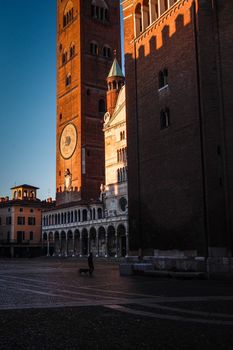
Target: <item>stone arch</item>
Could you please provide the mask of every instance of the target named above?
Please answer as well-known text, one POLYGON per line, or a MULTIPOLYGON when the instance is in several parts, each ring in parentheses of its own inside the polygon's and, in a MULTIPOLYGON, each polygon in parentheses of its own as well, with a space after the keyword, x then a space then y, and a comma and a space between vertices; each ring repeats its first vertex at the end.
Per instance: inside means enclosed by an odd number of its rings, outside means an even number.
POLYGON ((116 251, 116 233, 115 229, 113 225, 109 225, 107 229, 107 238, 108 236, 107 245, 107 252, 110 257, 114 257, 115 256, 117 252, 116 251))
POLYGON ((67 255, 69 256, 71 255, 72 257, 73 253, 73 233, 70 229, 67 233, 67 255))
POLYGON ((61 242, 61 256, 66 256, 66 232, 64 231, 61 232, 61 238, 60 236, 61 242))
POLYGON ((82 250, 81 254, 84 255, 88 255, 88 232, 86 228, 83 228, 82 231, 82 250))
POLYGON ((117 238, 118 242, 117 243, 118 251, 118 255, 125 257, 127 252, 126 251, 126 238, 127 240, 126 233, 126 228, 124 224, 119 224, 117 228, 117 238))
POLYGON ((104 227, 102 226, 100 226, 98 230, 98 254, 99 256, 103 256, 103 258, 106 254, 106 231, 104 227))
POLYGON ((58 256, 59 254, 60 256, 60 236, 58 231, 56 231, 54 235, 54 255, 58 256))
POLYGON ((93 253, 93 255, 97 255, 98 254, 97 243, 97 234, 96 229, 95 227, 91 227, 89 234, 89 251, 93 253))
POLYGON ((74 233, 74 254, 76 255, 80 254, 78 255, 81 255, 80 237, 80 232, 77 228, 74 233))

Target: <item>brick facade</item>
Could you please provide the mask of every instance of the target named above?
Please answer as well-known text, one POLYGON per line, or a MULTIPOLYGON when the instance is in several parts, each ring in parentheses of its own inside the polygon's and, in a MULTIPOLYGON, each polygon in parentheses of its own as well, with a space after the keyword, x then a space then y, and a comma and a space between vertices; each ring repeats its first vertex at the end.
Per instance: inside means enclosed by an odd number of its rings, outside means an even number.
MULTIPOLYGON (((230 42, 233 30, 231 24, 232 3, 228 1, 200 1, 188 0, 170 1, 171 6, 140 33, 136 33, 135 14, 138 10, 138 3, 142 4, 142 13, 150 2, 126 0, 123 3, 124 25, 125 29, 126 97, 128 140, 128 167, 130 247, 132 251, 142 248, 151 254, 154 249, 168 250, 173 249, 196 251, 196 255, 221 254, 230 255, 232 250, 232 178, 232 119, 230 115, 232 110, 232 100, 229 95, 232 90, 232 51, 230 42), (166 84, 161 87, 159 81, 160 73, 166 71, 166 84), (165 112, 168 124, 162 125, 165 112)), ((142 16, 142 27, 146 24, 142 16)))
POLYGON ((102 130, 103 124, 103 117, 106 107, 106 77, 112 64, 113 50, 117 50, 118 57, 120 61, 120 25, 119 0, 112 1, 102 0, 97 2, 88 0, 58 1, 57 2, 57 146, 56 173, 57 205, 83 199, 98 199, 100 192, 100 184, 104 182, 104 139, 102 130), (62 131, 68 123, 74 124, 77 131, 77 144, 73 154, 67 160, 62 157, 60 150, 60 139, 62 131), (69 188, 64 188, 64 174, 68 169, 71 176, 71 182, 69 188), (73 52, 69 51, 71 47, 75 48, 73 52), (66 81, 70 74, 71 80, 66 81))

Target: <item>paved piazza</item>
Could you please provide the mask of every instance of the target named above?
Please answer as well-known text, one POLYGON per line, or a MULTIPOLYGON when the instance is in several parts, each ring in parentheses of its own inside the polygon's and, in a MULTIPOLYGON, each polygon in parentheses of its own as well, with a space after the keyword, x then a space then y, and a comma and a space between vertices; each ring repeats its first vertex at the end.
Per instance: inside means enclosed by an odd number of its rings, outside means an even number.
POLYGON ((213 348, 224 349, 233 349, 233 281, 183 280, 145 277, 141 276, 125 277, 119 276, 118 265, 110 262, 95 262, 95 271, 93 276, 78 274, 78 268, 87 266, 85 260, 63 260, 44 258, 45 259, 15 260, 0 260, 0 349, 203 349, 213 348))

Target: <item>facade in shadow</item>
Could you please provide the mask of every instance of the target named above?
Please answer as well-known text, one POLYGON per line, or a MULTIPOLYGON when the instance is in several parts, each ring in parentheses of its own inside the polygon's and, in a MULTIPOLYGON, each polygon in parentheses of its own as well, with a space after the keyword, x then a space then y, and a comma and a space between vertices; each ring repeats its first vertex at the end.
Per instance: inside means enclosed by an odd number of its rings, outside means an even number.
POLYGON ((233 31, 231 17, 233 6, 232 1, 164 0, 124 0, 123 5, 125 36, 125 64, 127 88, 126 95, 126 107, 128 138, 128 165, 129 219, 130 248, 132 255, 137 255, 139 249, 143 249, 144 255, 164 255, 168 252, 185 256, 211 258, 232 256, 233 180, 233 122, 232 118, 233 102, 231 95, 233 84, 233 51, 231 41, 233 31))

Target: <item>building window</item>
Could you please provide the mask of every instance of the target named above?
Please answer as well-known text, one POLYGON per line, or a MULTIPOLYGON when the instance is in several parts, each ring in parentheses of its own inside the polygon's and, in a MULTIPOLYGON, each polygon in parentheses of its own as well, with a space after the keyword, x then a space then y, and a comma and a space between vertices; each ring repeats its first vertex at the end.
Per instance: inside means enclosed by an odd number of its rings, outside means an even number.
POLYGON ((160 115, 160 125, 161 129, 164 129, 169 127, 170 123, 170 112, 168 108, 164 109, 166 110, 161 110, 160 115))
POLYGON ((91 6, 91 14, 92 18, 96 19, 102 22, 108 21, 109 17, 109 13, 107 5, 105 1, 103 0, 99 1, 98 5, 97 7, 96 2, 97 1, 93 0, 91 6))
POLYGON ((11 225, 12 223, 12 221, 11 216, 7 216, 9 217, 6 217, 6 225, 11 225))
POLYGON ((22 243, 23 240, 25 240, 25 232, 23 231, 17 231, 17 243, 22 243))
POLYGON ((82 213, 83 219, 82 221, 85 222, 83 221, 87 221, 87 211, 85 208, 82 213))
POLYGON ((98 54, 98 44, 97 43, 92 41, 90 44, 90 53, 93 55, 97 56, 98 54))
POLYGON ((74 57, 75 53, 75 45, 73 45, 75 44, 71 45, 70 50, 70 59, 72 59, 74 57))
POLYGON ((30 209, 30 212, 33 213, 35 211, 32 209, 30 209))
POLYGON ((168 85, 168 70, 165 68, 164 70, 159 72, 158 81, 159 79, 159 89, 160 89, 168 85))
POLYGON ((125 197, 121 197, 119 200, 119 204, 120 208, 123 212, 126 211, 127 203, 127 201, 125 197))
POLYGON ((23 208, 20 208, 20 212, 23 212, 23 208))
POLYGON ((67 63, 67 53, 65 50, 62 55, 62 65, 63 65, 67 63))
POLYGON ((121 131, 123 132, 120 132, 120 138, 121 142, 123 140, 125 140, 125 131, 121 131))
POLYGON ((68 74, 66 77, 66 87, 70 86, 71 84, 71 74, 68 74))
POLYGON ((20 225, 25 225, 25 217, 18 217, 17 220, 17 224, 20 225))
POLYGON ((33 241, 33 232, 31 230, 30 235, 30 239, 29 237, 30 241, 33 241))
POLYGON ((107 46, 104 46, 103 49, 103 56, 106 58, 111 58, 112 54, 111 56, 111 48, 107 46))
POLYGON ((102 214, 102 210, 103 209, 99 208, 97 210, 97 215, 98 219, 102 219, 103 215, 102 214))
POLYGON ((36 224, 36 220, 35 217, 28 217, 28 225, 35 225, 36 224))
POLYGON ((135 37, 137 37, 142 31, 142 18, 141 5, 142 4, 138 3, 135 10, 135 37))
POLYGON ((63 28, 64 28, 73 21, 74 15, 74 11, 73 7, 69 9, 66 9, 63 16, 63 28))

